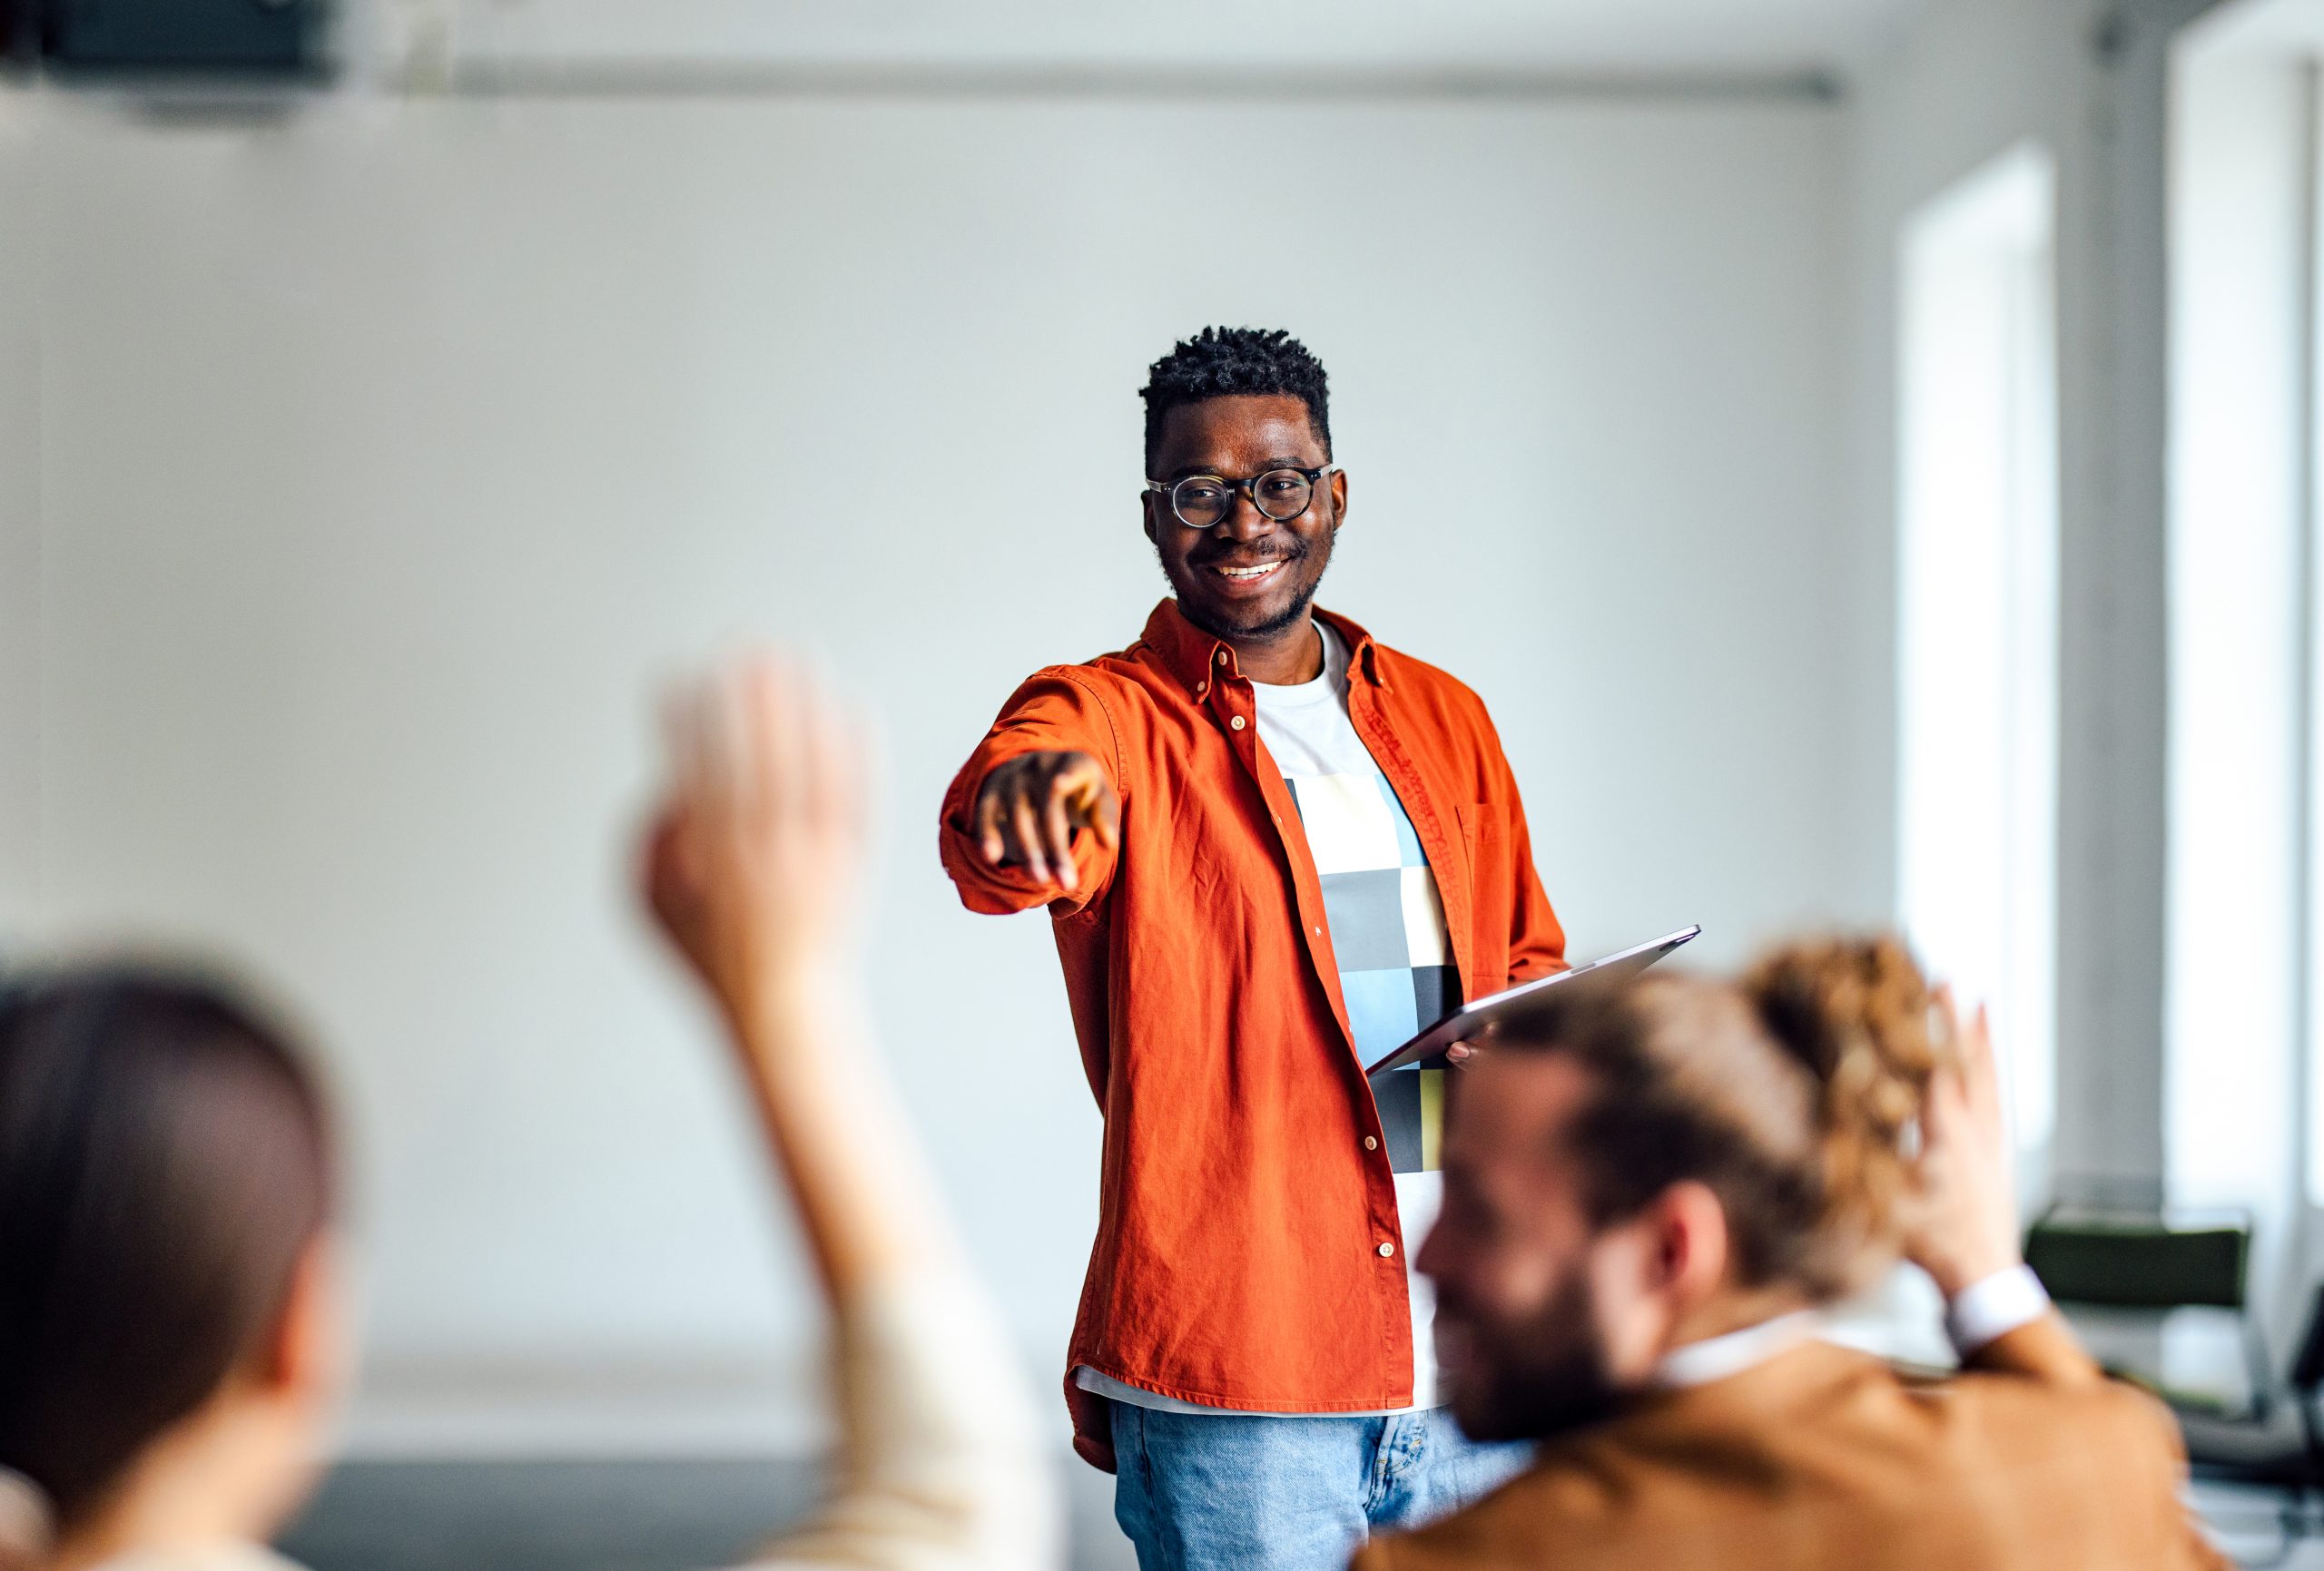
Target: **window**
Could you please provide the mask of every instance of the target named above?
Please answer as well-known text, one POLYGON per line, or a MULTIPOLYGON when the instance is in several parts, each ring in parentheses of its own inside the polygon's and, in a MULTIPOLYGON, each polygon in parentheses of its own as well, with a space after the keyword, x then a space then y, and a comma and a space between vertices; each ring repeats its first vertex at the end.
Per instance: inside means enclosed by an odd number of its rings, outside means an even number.
MULTIPOLYGON (((2281 1345, 2314 1262, 2302 1260, 2302 1203, 2324 1204, 2313 944, 2319 896, 2316 836, 2324 820, 2313 750, 2318 745, 2310 408, 2315 129, 2309 41, 2281 29, 2290 7, 2223 5, 2182 34, 2174 51, 2170 151, 2168 826, 2163 1128, 2167 1196, 2177 1208, 2234 1207, 2256 1224, 2250 1282, 2255 1306, 2281 1345)), ((2227 1350, 2165 1335, 2164 1374, 2177 1388, 2232 1392, 2227 1350)))
POLYGON ((2054 1115, 2058 532, 2053 163, 2044 150, 2024 144, 2000 157, 1913 213, 1902 231, 1899 366, 1899 898, 1902 926, 1927 967, 1991 1009, 2028 1182, 2036 1180, 2054 1115))
POLYGON ((2303 1121, 2299 1085, 2306 994, 2302 931, 2313 928, 2314 875, 2303 871, 2318 815, 2309 792, 2311 622, 2307 474, 2311 124, 2306 63, 2294 53, 2250 48, 2228 27, 2191 31, 2176 59, 2171 136, 2170 705, 2165 1147, 2169 1195, 2179 1205, 2236 1205, 2259 1222, 2260 1291, 2282 1266, 2298 1192, 2299 1125, 2309 1129, 2309 1202, 2324 1203, 2313 1106, 2303 1121))

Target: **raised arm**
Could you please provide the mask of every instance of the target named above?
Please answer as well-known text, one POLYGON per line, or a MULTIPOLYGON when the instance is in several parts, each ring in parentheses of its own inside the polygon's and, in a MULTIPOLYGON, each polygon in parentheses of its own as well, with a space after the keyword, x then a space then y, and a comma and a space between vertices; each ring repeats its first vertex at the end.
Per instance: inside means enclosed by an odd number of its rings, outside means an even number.
POLYGON ((940 855, 966 907, 985 914, 1006 914, 1039 905, 1077 910, 1101 896, 1109 882, 1118 849, 1121 810, 1118 743, 1111 720, 1093 688, 1064 668, 1053 668, 1023 683, 952 782, 940 815, 940 855))
MULTIPOLYGON (((1921 1116, 1922 1146, 1905 1242, 1907 1258, 1927 1271, 1946 1299, 1948 1328, 1969 1370, 2059 1386, 2104 1388, 2109 1381, 2024 1267, 2009 1135, 2002 1103, 1998 1066, 1986 1013, 1981 1006, 1965 1024, 1948 989, 1938 990, 1938 1007, 1952 1049, 1933 1076, 1921 1116)), ((2123 1470, 2124 1510, 2156 1510, 2163 1536, 2154 1564, 2197 1571, 2231 1571, 2231 1563, 2211 1546, 2181 1500, 2186 1468, 2177 1427, 2159 1403, 2122 1388, 2112 1389, 2122 1399, 2124 1456, 2138 1461, 2123 1470)))
POLYGON ((769 1550, 780 1565, 986 1571, 1053 1566, 1058 1546, 1050 1478, 1016 1360, 948 1228, 931 1177, 873 1051, 853 939, 862 882, 863 788, 861 748, 853 724, 793 670, 762 658, 737 664, 674 699, 669 718, 672 784, 647 840, 644 874, 648 904, 718 1010, 795 1207, 834 1316, 842 1455, 837 1488, 809 1524, 769 1550))
POLYGON ((1938 990, 1939 1009, 1949 1050, 1931 1079, 1920 1119, 1922 1146, 1908 1206, 1905 1254, 1929 1273, 1948 1304, 1949 1322, 1965 1365, 2068 1383, 2093 1383, 2103 1377, 2024 1267, 2012 1155, 1989 1022, 1983 1007, 1964 1022, 1947 988, 1938 990))

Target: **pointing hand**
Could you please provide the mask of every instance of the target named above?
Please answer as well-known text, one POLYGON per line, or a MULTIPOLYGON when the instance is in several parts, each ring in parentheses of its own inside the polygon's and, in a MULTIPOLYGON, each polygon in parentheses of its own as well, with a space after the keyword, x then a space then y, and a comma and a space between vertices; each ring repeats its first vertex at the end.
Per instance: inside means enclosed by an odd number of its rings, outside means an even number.
POLYGON ((1095 757, 1078 751, 1051 751, 1022 754, 996 766, 987 777, 975 807, 973 830, 986 861, 995 865, 1023 865, 1039 882, 1054 882, 1069 892, 1078 884, 1071 844, 1078 830, 1088 828, 1108 851, 1118 848, 1120 809, 1116 790, 1095 757))

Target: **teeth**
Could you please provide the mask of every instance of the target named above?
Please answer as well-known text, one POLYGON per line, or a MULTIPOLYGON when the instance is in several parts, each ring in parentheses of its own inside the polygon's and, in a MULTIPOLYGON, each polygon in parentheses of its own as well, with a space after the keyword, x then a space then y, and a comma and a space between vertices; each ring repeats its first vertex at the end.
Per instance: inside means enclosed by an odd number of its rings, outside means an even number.
POLYGON ((1227 576, 1242 579, 1255 578, 1272 572, 1279 566, 1280 563, 1270 563, 1260 566, 1237 568, 1222 566, 1217 570, 1227 576))

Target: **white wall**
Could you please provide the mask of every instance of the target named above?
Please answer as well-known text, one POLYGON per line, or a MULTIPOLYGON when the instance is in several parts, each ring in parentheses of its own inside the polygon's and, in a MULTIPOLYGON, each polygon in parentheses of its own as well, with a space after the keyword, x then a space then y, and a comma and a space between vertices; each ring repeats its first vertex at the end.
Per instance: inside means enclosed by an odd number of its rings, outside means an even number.
MULTIPOLYGON (((1093 1219, 1097 1135, 1043 920, 967 918, 935 864, 931 818, 949 773, 1022 673, 1127 643, 1163 586, 1136 525, 1142 369, 1177 335, 1214 319, 1292 326, 1331 366, 1352 521, 1324 600, 1472 682, 1495 707, 1535 825, 1542 872, 1584 954, 1695 919, 1718 961, 1793 923, 1885 914, 1886 739, 1876 683, 1886 624, 1852 616, 1838 505, 1837 116, 1816 103, 1559 102, 1265 109, 1083 101, 323 102, 273 123, 164 123, 53 97, 41 104, 42 576, 45 683, 39 934, 193 936, 248 959, 310 1005, 354 1111, 381 1391, 566 1389, 586 1367, 629 1369, 632 1392, 769 1392, 812 1323, 718 1062, 626 906, 621 842, 648 786, 652 681, 724 637, 764 633, 815 646, 886 716, 890 833, 877 936, 883 1028, 975 1245, 1045 1374, 1061 1350, 1093 1219), (1288 241, 1254 222, 1285 198, 1300 211, 1288 241)), ((398 1427, 384 1395, 371 1419, 381 1443, 447 1444, 424 1416, 398 1427)))
POLYGON ((38 718, 38 412, 37 293, 30 285, 38 261, 35 115, 30 96, 0 93, 0 933, 20 928, 34 918, 37 889, 38 718))
MULTIPOLYGON (((1865 643, 1882 653, 1877 666, 1863 673, 1864 697, 1856 709, 1880 736, 1896 726, 1896 525, 1898 500, 1898 323, 1905 224, 1928 202, 2016 146, 2030 142, 2054 157, 2060 191, 2076 192, 2091 176, 2073 108, 2084 73, 2068 5, 2054 0, 1936 0, 1905 27, 1853 85, 1848 113, 1851 209, 1846 252, 1856 311, 1852 332, 1850 537, 1865 643)), ((2072 336, 2090 242, 2069 218, 2058 236, 2059 316, 2064 336, 2072 336)), ((2076 436, 2067 407, 2080 388, 2081 367, 2062 356, 2060 396, 2068 444, 2076 436)), ((1894 786, 1856 805, 1888 832, 1894 786)), ((2087 480, 2068 463, 2060 479, 2063 506, 2071 509, 2087 480)), ((2058 1115, 2069 1133, 2079 1110, 2062 1099, 2058 1115)))
MULTIPOLYGON (((1851 211, 1845 253, 1856 307, 1850 377, 1852 604, 1866 610, 1855 640, 1885 654, 1892 647, 1896 421, 1894 358, 1897 225, 1913 208, 2017 142, 2034 140, 2057 158, 2061 464, 2059 830, 2059 1116, 2052 1163, 2072 1189, 2158 1194, 2163 1171, 2162 1002, 2165 892, 2164 781, 2168 707, 2164 665, 2165 136, 2167 51, 2175 29, 2209 0, 1930 0, 1852 84, 1846 137, 1851 211)), ((1868 669, 1851 712, 1884 736, 1893 725, 1887 664, 1868 669)), ((1867 797, 1858 808, 1877 817, 1886 799, 1867 797)))

